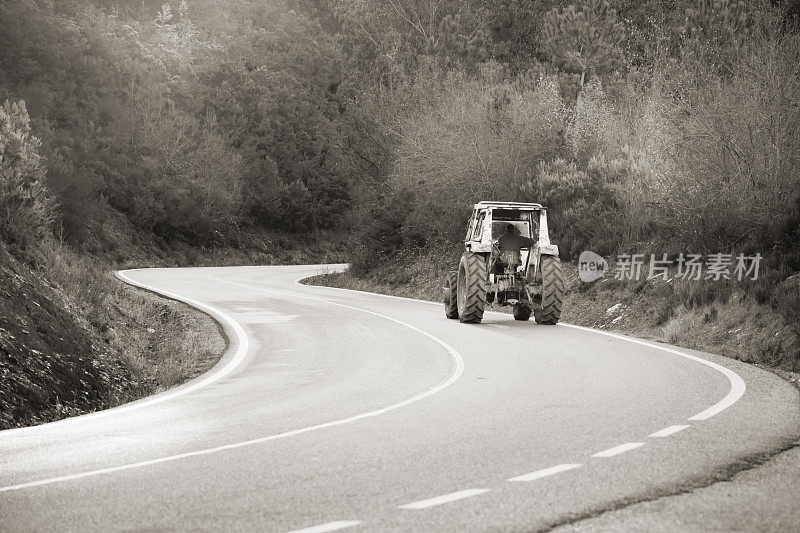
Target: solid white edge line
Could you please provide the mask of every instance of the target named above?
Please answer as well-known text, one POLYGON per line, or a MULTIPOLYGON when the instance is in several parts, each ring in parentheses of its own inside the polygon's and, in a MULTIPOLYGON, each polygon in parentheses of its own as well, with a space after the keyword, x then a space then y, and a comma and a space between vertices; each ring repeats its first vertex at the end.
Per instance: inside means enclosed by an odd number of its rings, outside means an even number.
POLYGON ((634 343, 662 350, 675 355, 703 364, 716 370, 726 376, 730 383, 731 387, 729 391, 724 398, 703 411, 688 418, 688 420, 693 421, 705 420, 718 414, 732 405, 742 397, 746 390, 746 385, 742 378, 735 372, 725 367, 711 361, 673 349, 617 334, 580 326, 569 324, 563 324, 564 326, 604 335, 634 343))
POLYGON ((116 415, 151 406, 176 398, 197 390, 221 379, 233 371, 244 359, 249 348, 249 340, 243 328, 229 316, 220 310, 211 306, 192 299, 133 280, 125 273, 144 269, 132 269, 114 272, 116 276, 128 284, 154 292, 182 302, 203 311, 219 322, 229 326, 234 332, 238 346, 234 356, 222 367, 196 379, 183 386, 176 387, 173 391, 169 391, 144 399, 112 408, 63 419, 48 423, 0 431, 0 439, 19 436, 24 433, 29 433, 60 426, 82 422, 112 415, 116 415))
POLYGON ((459 379, 464 369, 464 361, 460 354, 450 344, 438 337, 408 323, 392 317, 366 309, 360 308, 321 298, 283 291, 258 287, 216 277, 211 273, 208 277, 213 280, 231 284, 250 289, 290 298, 296 298, 320 302, 369 314, 394 322, 410 329, 432 340, 445 349, 454 361, 455 369, 452 375, 445 381, 421 393, 399 403, 359 416, 370 416, 379 414, 405 406, 437 393, 450 385, 459 379))
POLYGON ((327 523, 291 531, 288 533, 322 533, 339 530, 355 526, 360 524, 360 521, 335 521, 327 523))
POLYGON ((464 490, 439 496, 432 498, 398 506, 401 509, 424 509, 460 500, 492 491, 489 489, 467 489, 464 490))
POLYGON ((643 442, 629 442, 592 454, 592 457, 605 458, 612 457, 638 448, 647 444, 643 442))
POLYGON ((667 437, 686 429, 690 427, 690 425, 672 425, 655 432, 649 435, 649 437, 658 438, 663 437, 667 437))
MULTIPOLYGON (((746 391, 746 385, 742 378, 735 372, 723 366, 705 359, 667 347, 623 335, 586 327, 562 322, 558 326, 577 329, 618 339, 667 352, 702 364, 714 369, 726 376, 730 383, 730 390, 721 400, 703 411, 688 418, 691 421, 699 421, 708 419, 728 408, 740 399, 746 391)), ((376 296, 419 302, 434 305, 443 305, 440 303, 410 298, 335 287, 319 286, 314 287, 324 287, 329 289, 354 292, 376 296)), ((296 279, 295 283, 302 285, 300 281, 311 276, 304 276, 296 279)), ((497 315, 508 316, 502 313, 488 311, 487 313, 497 315)), ((337 269, 342 265, 335 265, 337 269)), ((311 285, 302 286, 312 287, 311 285)))
MULTIPOLYGON (((448 379, 429 389, 400 402, 378 409, 349 417, 268 436, 256 438, 245 441, 148 460, 89 471, 50 478, 2 487, 0 487, 0 493, 29 488, 104 474, 143 467, 201 455, 205 455, 248 446, 349 423, 388 412, 414 403, 439 392, 452 384, 460 378, 464 369, 464 361, 460 354, 451 346, 441 339, 412 325, 391 317, 371 311, 326 300, 250 286, 235 282, 214 278, 209 275, 210 279, 242 286, 246 288, 287 296, 318 301, 363 312, 380 317, 402 325, 429 338, 444 348, 454 361, 455 367, 448 379)), ((240 330, 240 326, 230 319, 240 330)))
POLYGON ((510 478, 507 480, 513 482, 524 482, 536 480, 570 470, 583 466, 583 464, 560 464, 555 466, 536 471, 526 474, 510 478))

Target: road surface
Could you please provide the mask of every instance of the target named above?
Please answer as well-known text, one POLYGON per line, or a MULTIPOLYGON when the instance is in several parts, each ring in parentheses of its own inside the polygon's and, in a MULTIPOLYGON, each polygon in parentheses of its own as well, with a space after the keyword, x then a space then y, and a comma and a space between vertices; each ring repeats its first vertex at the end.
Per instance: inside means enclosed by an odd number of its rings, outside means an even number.
POLYGON ((714 481, 755 455, 766 454, 796 438, 800 425, 798 391, 771 373, 727 358, 656 346, 578 328, 515 322, 509 315, 487 314, 482 325, 466 325, 444 318, 442 305, 329 288, 298 285, 296 279, 321 271, 318 266, 133 270, 123 273, 131 281, 187 301, 216 316, 230 338, 230 349, 210 372, 178 388, 113 410, 36 427, 0 432, 0 529, 7 531, 45 530, 133 530, 386 531, 538 531, 714 481))

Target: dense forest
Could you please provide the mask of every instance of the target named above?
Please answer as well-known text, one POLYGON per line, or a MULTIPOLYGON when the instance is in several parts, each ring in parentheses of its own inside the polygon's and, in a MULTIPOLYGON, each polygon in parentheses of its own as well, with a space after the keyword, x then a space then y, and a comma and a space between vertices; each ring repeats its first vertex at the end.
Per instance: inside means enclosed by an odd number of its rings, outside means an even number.
POLYGON ((363 263, 401 246, 418 246, 459 235, 468 204, 479 198, 537 199, 552 207, 563 251, 569 256, 587 246, 609 255, 621 246, 664 241, 672 251, 736 248, 779 252, 788 272, 800 269, 796 248, 797 202, 798 45, 796 5, 745 2, 579 1, 452 2, 447 0, 142 1, 74 0, 67 2, 6 0, 0 4, 0 98, 3 102, 3 243, 20 252, 50 233, 92 254, 113 248, 120 236, 106 231, 109 220, 121 217, 138 231, 195 244, 228 243, 242 227, 305 233, 330 228, 358 234, 356 242, 372 251, 363 263))
POLYGON ((358 233, 357 242, 379 255, 401 246, 418 246, 459 234, 468 204, 484 196, 539 200, 552 207, 563 250, 569 256, 588 246, 610 255, 621 246, 662 240, 672 248, 775 250, 791 272, 800 269, 798 251, 789 249, 797 219, 798 44, 795 6, 738 2, 585 1, 570 5, 557 1, 451 2, 446 0, 336 1, 258 1, 130 2, 75 0, 69 2, 5 1, 0 5, 0 92, 2 101, 4 166, 14 174, 3 181, 3 238, 7 246, 20 251, 51 233, 91 253, 114 247, 117 236, 104 231, 108 219, 121 215, 138 231, 199 244, 226 243, 244 226, 301 233, 334 228, 358 233))
MULTIPOLYGON (((759 252, 765 257, 760 280, 741 288, 754 300, 778 310, 791 323, 800 324, 800 287, 786 284, 800 269, 800 75, 800 43, 798 2, 713 0, 168 0, 0 0, 0 242, 4 257, 55 278, 56 285, 79 285, 71 292, 84 300, 94 274, 66 276, 75 264, 148 263, 146 248, 233 249, 255 244, 289 248, 299 239, 328 239, 345 252, 354 275, 365 276, 389 261, 412 261, 422 253, 456 251, 471 204, 482 199, 537 201, 550 207, 551 230, 564 258, 573 259, 586 248, 610 257, 619 252, 759 252)), ((86 304, 96 308, 102 294, 86 304)))

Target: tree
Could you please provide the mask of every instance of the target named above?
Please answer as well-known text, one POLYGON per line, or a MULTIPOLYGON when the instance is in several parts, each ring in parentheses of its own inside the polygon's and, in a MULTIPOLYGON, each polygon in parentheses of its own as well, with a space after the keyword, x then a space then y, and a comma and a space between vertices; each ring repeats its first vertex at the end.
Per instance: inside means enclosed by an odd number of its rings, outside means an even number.
POLYGON ((367 88, 373 83, 386 86, 393 90, 404 87, 413 82, 418 68, 432 56, 445 57, 455 56, 465 59, 481 54, 488 36, 483 31, 489 10, 477 1, 445 0, 337 0, 335 13, 343 28, 339 38, 348 60, 348 77, 353 80, 354 85, 367 88))
POLYGON ((0 108, 0 238, 14 250, 23 251, 31 245, 45 239, 49 232, 49 227, 52 221, 52 201, 47 193, 43 182, 45 173, 41 157, 37 152, 41 142, 31 132, 29 116, 24 101, 12 102, 6 100, 0 108))
POLYGON ((724 0, 700 0, 686 11, 686 18, 683 29, 683 54, 694 54, 702 61, 711 65, 721 74, 730 74, 734 63, 743 50, 751 44, 754 22, 750 9, 745 2, 724 0))
POLYGON ((554 66, 567 73, 581 74, 580 84, 582 88, 588 75, 593 75, 611 68, 616 60, 621 56, 621 45, 625 36, 623 24, 618 22, 616 13, 607 0, 584 0, 579 4, 548 11, 543 30, 545 48, 550 51, 554 66))
POLYGON ((428 37, 428 50, 437 52, 444 57, 458 58, 468 66, 473 66, 475 62, 485 57, 486 53, 486 46, 485 37, 482 31, 476 31, 473 37, 466 36, 462 31, 462 16, 458 15, 447 15, 441 19, 437 31, 428 37))
POLYGON ((209 52, 198 69, 203 109, 214 114, 236 150, 241 152, 244 166, 243 183, 244 206, 251 221, 265 227, 304 231, 335 226, 350 204, 350 179, 341 169, 341 108, 337 89, 343 78, 342 54, 334 39, 324 34, 316 21, 278 5, 270 4, 263 13, 253 12, 247 23, 243 22, 236 35, 232 35, 224 48, 209 52))
POLYGON ((523 71, 536 63, 546 61, 549 57, 549 51, 543 49, 539 36, 545 21, 545 15, 550 9, 564 3, 558 0, 482 0, 487 13, 485 23, 490 37, 492 58, 509 65, 514 72, 523 71))

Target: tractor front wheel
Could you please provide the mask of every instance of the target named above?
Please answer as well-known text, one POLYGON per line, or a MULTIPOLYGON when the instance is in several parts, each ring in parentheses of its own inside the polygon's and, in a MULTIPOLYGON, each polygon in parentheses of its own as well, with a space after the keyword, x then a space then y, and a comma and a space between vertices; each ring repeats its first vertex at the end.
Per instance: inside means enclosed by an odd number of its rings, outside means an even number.
POLYGON ((445 281, 444 290, 444 298, 445 314, 448 319, 455 319, 459 318, 457 295, 457 289, 458 271, 452 271, 448 273, 445 281))
POLYGON ((485 255, 466 251, 460 261, 457 277, 457 303, 458 317, 462 323, 478 323, 482 320, 486 303, 486 296, 488 284, 488 269, 485 255))
POLYGON ((534 316, 536 322, 540 324, 551 325, 555 325, 560 318, 563 298, 563 282, 560 259, 556 256, 544 255, 541 262, 542 283, 541 304, 540 308, 535 309, 534 316))
POLYGON ((519 303, 513 306, 513 315, 515 320, 521 321, 525 321, 529 320, 531 313, 531 308, 523 304, 519 303))

